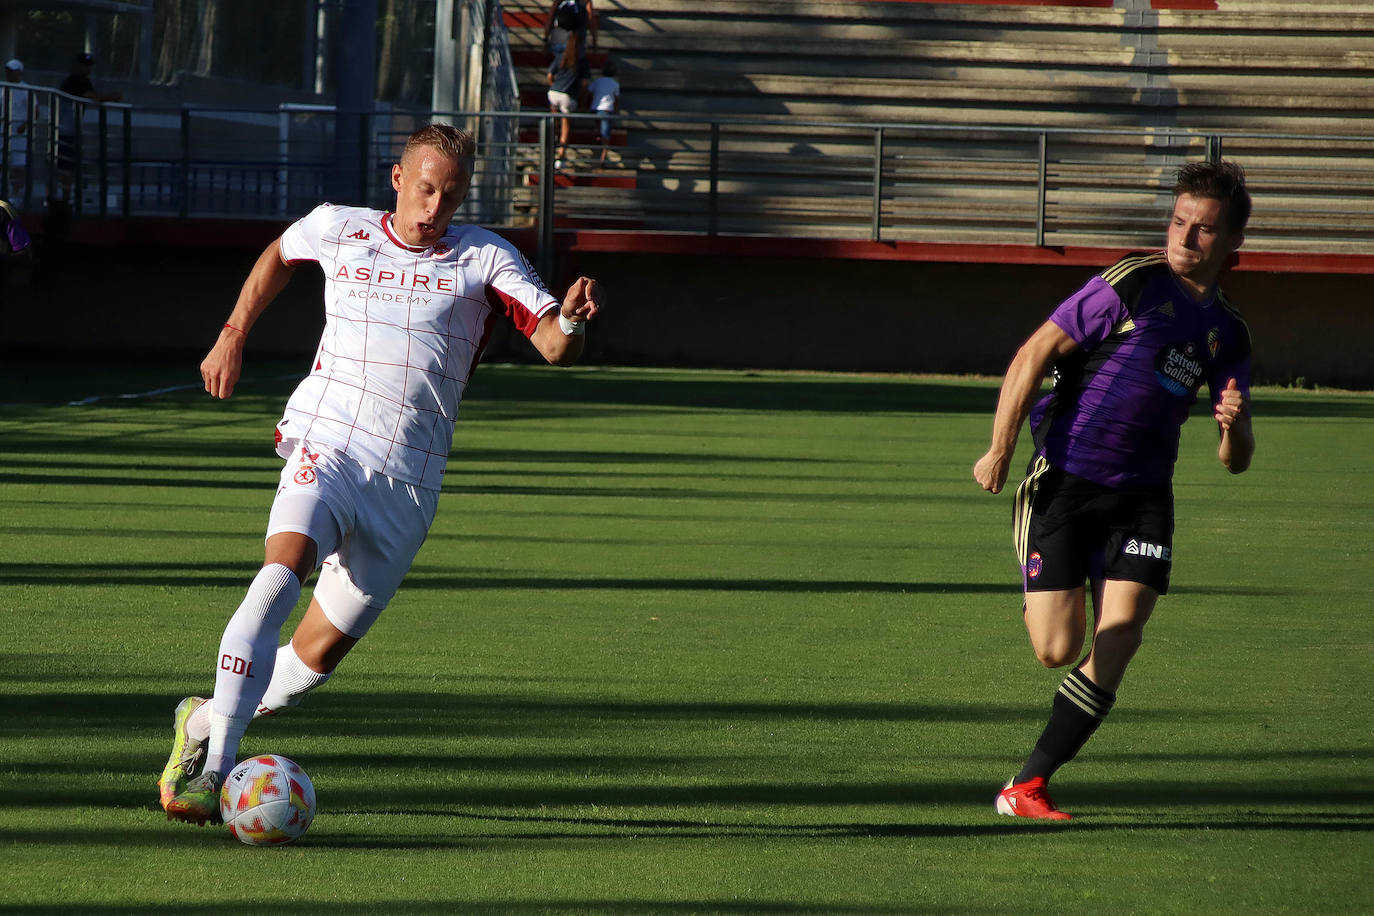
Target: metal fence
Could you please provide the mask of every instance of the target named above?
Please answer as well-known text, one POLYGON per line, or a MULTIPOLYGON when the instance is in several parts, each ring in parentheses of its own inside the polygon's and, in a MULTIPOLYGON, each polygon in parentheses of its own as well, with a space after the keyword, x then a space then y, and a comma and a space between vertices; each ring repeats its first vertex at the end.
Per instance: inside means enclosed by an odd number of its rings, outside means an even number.
POLYGON ((388 174, 408 133, 436 116, 469 126, 480 143, 473 193, 457 218, 498 227, 537 228, 542 253, 559 226, 657 233, 799 237, 1045 246, 1157 244, 1175 167, 1188 160, 1224 154, 1245 164, 1257 205, 1246 240, 1248 250, 1369 254, 1374 248, 1374 138, 1199 132, 1171 129, 1109 130, 816 122, 789 119, 663 118, 617 115, 604 164, 594 115, 573 115, 573 142, 559 171, 552 161, 558 116, 542 112, 341 112, 328 107, 284 106, 270 110, 152 109, 90 103, 49 90, 0 84, 9 129, 0 143, 0 194, 27 210, 39 209, 47 196, 65 196, 80 215, 294 219, 323 199, 387 208, 395 202, 388 174), (333 140, 346 118, 366 141, 360 148, 342 149, 333 140), (27 121, 22 143, 12 126, 19 116, 27 121))

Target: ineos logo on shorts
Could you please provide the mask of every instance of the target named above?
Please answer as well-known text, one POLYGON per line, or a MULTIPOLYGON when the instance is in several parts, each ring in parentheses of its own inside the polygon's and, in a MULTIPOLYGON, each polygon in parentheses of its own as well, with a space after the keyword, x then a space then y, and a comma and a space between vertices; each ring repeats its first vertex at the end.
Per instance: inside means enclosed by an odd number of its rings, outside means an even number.
POLYGON ((1159 559, 1167 561, 1171 559, 1171 547, 1145 542, 1132 538, 1123 546, 1123 553, 1128 555, 1159 559))

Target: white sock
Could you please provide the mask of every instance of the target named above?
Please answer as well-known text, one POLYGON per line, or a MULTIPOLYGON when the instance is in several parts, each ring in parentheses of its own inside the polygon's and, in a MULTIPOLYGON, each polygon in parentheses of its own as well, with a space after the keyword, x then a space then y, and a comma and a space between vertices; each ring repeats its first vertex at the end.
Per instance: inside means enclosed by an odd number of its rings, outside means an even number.
MULTIPOLYGON (((326 682, 332 674, 316 672, 301 661, 295 652, 292 644, 288 642, 278 648, 271 680, 260 704, 254 714, 254 719, 264 716, 271 716, 299 704, 305 694, 326 682)), ((210 732, 213 703, 207 702, 198 707, 187 720, 187 734, 193 741, 202 742, 207 740, 210 732)))
POLYGON ((244 599, 226 627, 219 647, 215 694, 211 713, 205 770, 226 773, 234 766, 240 742, 263 696, 272 677, 280 631, 300 597, 301 584, 289 567, 279 564, 270 564, 263 567, 252 582, 244 599))
POLYGON ((292 644, 288 642, 278 649, 272 677, 254 717, 274 715, 283 710, 298 705, 305 694, 326 682, 332 674, 316 672, 299 659, 292 644))

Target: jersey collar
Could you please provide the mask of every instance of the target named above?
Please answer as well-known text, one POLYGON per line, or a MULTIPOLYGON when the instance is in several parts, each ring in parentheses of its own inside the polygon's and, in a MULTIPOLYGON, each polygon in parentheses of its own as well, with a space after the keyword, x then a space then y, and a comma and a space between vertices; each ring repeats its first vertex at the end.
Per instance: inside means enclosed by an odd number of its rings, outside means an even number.
POLYGON ((381 225, 388 238, 396 245, 407 251, 414 253, 421 253, 433 246, 412 246, 405 243, 394 230, 392 224, 392 212, 385 212, 381 218, 381 225))

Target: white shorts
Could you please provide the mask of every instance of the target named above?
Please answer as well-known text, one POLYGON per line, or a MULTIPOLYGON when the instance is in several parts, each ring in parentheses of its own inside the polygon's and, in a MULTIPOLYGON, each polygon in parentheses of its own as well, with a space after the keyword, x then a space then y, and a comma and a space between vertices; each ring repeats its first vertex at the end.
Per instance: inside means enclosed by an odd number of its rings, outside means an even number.
POLYGON ((298 445, 283 469, 269 519, 267 537, 286 532, 305 534, 316 541, 321 570, 313 595, 332 624, 348 636, 361 638, 393 597, 425 539, 436 512, 439 492, 399 481, 360 465, 349 457, 328 449, 298 445))
POLYGON ((566 114, 574 113, 576 110, 576 102, 568 93, 557 91, 550 89, 546 95, 551 106, 551 110, 566 114))

